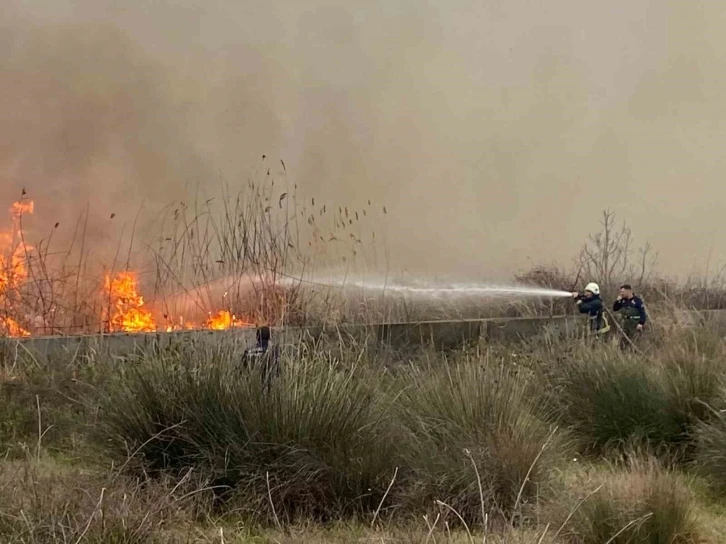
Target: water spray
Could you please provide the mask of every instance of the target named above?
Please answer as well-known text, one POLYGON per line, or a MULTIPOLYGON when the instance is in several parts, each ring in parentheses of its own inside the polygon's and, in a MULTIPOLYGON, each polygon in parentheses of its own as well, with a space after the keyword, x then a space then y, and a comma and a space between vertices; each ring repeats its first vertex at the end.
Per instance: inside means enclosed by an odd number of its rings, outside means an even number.
MULTIPOLYGON (((482 296, 486 297, 505 296, 535 297, 558 298, 571 297, 571 292, 561 290, 523 286, 502 286, 477 283, 460 283, 444 284, 433 282, 417 281, 408 285, 378 280, 368 281, 332 278, 325 278, 306 281, 298 278, 298 282, 325 287, 330 287, 344 289, 357 289, 365 291, 375 291, 383 293, 392 293, 426 298, 482 296)), ((282 282, 287 284, 290 280, 282 282)))

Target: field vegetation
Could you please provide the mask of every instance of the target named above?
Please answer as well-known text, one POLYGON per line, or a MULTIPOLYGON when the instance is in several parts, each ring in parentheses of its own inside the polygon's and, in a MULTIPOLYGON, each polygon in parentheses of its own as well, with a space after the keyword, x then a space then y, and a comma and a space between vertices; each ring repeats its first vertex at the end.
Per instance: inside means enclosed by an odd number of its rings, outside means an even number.
POLYGON ((299 345, 284 354, 282 373, 267 386, 258 371, 240 368, 238 347, 224 344, 206 349, 171 346, 122 359, 89 352, 50 360, 21 352, 4 354, 0 389, 0 542, 471 542, 586 543, 623 542, 723 542, 726 438, 722 408, 726 402, 726 347, 716 331, 682 329, 646 353, 624 354, 608 344, 594 346, 574 338, 544 336, 520 344, 436 353, 422 348, 394 354, 344 340, 299 345))

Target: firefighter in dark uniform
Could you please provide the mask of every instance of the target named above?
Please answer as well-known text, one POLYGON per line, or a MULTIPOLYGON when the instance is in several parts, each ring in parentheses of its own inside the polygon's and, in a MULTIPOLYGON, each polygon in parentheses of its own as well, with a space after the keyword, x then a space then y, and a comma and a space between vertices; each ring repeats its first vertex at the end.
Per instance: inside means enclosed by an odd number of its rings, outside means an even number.
POLYGON ((621 287, 619 295, 613 305, 613 311, 620 314, 622 318, 622 330, 624 335, 620 340, 620 346, 624 349, 631 348, 644 329, 647 320, 647 316, 644 304, 641 298, 635 295, 631 285, 626 284, 621 287))
POLYGON ((578 309, 581 314, 587 314, 589 320, 589 324, 588 328, 589 332, 597 338, 600 338, 610 330, 609 324, 603 311, 604 309, 602 300, 600 297, 600 290, 598 284, 590 282, 585 288, 584 293, 573 292, 572 295, 576 301, 578 309))

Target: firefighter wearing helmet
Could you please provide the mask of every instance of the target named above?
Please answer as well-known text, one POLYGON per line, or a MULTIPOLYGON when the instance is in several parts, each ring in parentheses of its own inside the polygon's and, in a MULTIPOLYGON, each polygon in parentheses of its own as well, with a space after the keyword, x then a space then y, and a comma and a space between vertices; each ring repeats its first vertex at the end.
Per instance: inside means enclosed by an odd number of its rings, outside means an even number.
POLYGON ((594 334, 600 336, 608 332, 610 328, 604 313, 604 308, 602 300, 600 297, 600 290, 598 284, 591 282, 585 286, 584 293, 575 292, 571 293, 576 302, 578 309, 581 314, 586 314, 589 320, 589 331, 594 334))

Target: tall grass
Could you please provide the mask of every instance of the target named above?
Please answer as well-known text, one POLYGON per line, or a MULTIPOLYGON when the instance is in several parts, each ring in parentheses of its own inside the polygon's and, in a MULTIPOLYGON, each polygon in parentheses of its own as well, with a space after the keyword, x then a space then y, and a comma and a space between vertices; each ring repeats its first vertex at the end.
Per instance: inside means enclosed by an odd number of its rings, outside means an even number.
POLYGON ((15 356, 4 359, 0 352, 0 448, 0 455, 12 459, 23 458, 29 451, 34 453, 41 444, 44 451, 65 453, 75 455, 90 448, 89 436, 97 410, 97 404, 89 398, 89 392, 98 387, 110 387, 109 382, 120 379, 117 373, 120 369, 110 359, 100 362, 79 356, 60 355, 52 357, 41 357, 23 351, 15 356))
POLYGON ((557 364, 539 370, 549 383, 544 396, 559 405, 560 421, 571 430, 583 448, 598 453, 604 453, 613 448, 619 451, 635 443, 648 446, 666 457, 687 461, 691 456, 694 442, 693 433, 699 422, 710 417, 707 405, 721 397, 721 386, 726 362, 718 352, 701 353, 697 350, 685 348, 677 336, 668 345, 670 349, 663 347, 652 356, 642 354, 626 355, 607 347, 599 346, 595 349, 579 349, 563 355, 557 364))
POLYGON ((105 417, 104 434, 118 451, 137 452, 147 469, 177 472, 194 468, 202 471, 218 489, 221 498, 250 517, 270 522, 308 517, 319 519, 370 511, 378 505, 395 470, 395 442, 388 429, 388 393, 382 372, 366 372, 330 359, 298 360, 267 388, 259 372, 243 372, 236 361, 224 358, 192 360, 178 359, 151 360, 134 370, 120 389, 112 391, 104 409, 105 417))
POLYGON ((502 517, 509 518, 520 506, 547 492, 552 470, 566 450, 562 436, 554 431, 546 422, 552 414, 547 404, 533 402, 527 379, 501 366, 460 362, 441 368, 411 368, 404 374, 400 404, 400 416, 406 435, 402 456, 410 472, 411 487, 404 492, 408 501, 422 507, 437 500, 442 501, 452 508, 469 523, 483 522, 482 511, 493 518, 502 517))
MULTIPOLYGON (((718 381, 720 351, 689 346, 674 337, 672 349, 662 345, 660 359, 625 357, 609 348, 551 343, 505 346, 449 354, 368 351, 353 343, 298 345, 283 356, 283 370, 267 389, 259 371, 241 369, 236 344, 169 346, 122 360, 13 360, 0 381, 0 399, 4 401, 0 422, 9 429, 4 446, 12 451, 7 461, 0 460, 0 470, 26 455, 35 466, 51 455, 104 476, 91 482, 74 473, 93 499, 106 486, 109 492, 109 532, 117 522, 130 528, 118 541, 149 542, 167 537, 161 523, 195 524, 196 508, 179 509, 179 519, 167 514, 177 510, 175 486, 194 482, 193 497, 210 497, 197 507, 211 526, 275 527, 278 535, 290 527, 321 522, 329 529, 339 523, 372 526, 392 534, 425 520, 429 524, 418 540, 454 541, 445 532, 459 530, 467 543, 485 533, 490 541, 557 542, 606 542, 624 528, 613 542, 685 542, 701 530, 691 515, 695 505, 682 480, 648 457, 653 451, 666 460, 697 460, 679 465, 684 471, 696 466, 718 491, 726 443, 719 411, 725 395, 718 381), (146 521, 130 503, 124 506, 121 488, 142 511, 156 500, 165 511, 146 521), (618 459, 605 472, 599 466, 603 456, 618 459), (93 427, 97 441, 77 448, 93 427), (575 474, 584 475, 568 488, 561 485, 575 474), (649 446, 638 451, 625 447, 637 442, 649 446), (572 437, 581 448, 576 454, 569 445, 572 437)), ((33 475, 42 485, 30 488, 33 494, 54 493, 30 509, 28 495, 17 490, 1 513, 14 519, 4 530, 15 536, 25 523, 38 528, 30 542, 54 541, 65 527, 76 538, 89 522, 89 533, 113 540, 98 517, 91 514, 96 503, 33 475), (15 522, 24 507, 30 520, 15 522)), ((203 541, 220 542, 218 534, 203 541)))
MULTIPOLYGON (((703 475, 711 489, 721 496, 726 496, 726 417, 722 409, 713 412, 713 417, 698 424, 696 431, 696 445, 695 464, 699 473, 703 475)), ((722 395, 722 400, 726 395, 722 395)))
POLYGON ((140 480, 116 474, 106 474, 66 465, 44 457, 40 461, 30 460, 0 463, 0 541, 33 544, 59 543, 64 544, 89 543, 108 544, 149 544, 157 542, 181 543, 192 541, 185 535, 167 533, 165 528, 174 523, 179 531, 187 520, 193 519, 196 509, 203 504, 204 491, 191 479, 186 482, 140 480))
POLYGON ((482 519, 482 509, 490 516, 507 518, 547 491, 553 467, 567 449, 562 436, 551 429, 547 405, 533 402, 526 376, 517 376, 496 365, 480 367, 474 362, 436 369, 397 368, 393 374, 363 361, 342 363, 319 350, 301 351, 298 357, 286 361, 286 368, 267 390, 259 374, 246 372, 225 356, 191 360, 186 357, 157 357, 134 368, 119 388, 111 388, 103 408, 103 443, 113 451, 138 456, 145 470, 177 473, 192 468, 202 471, 220 490, 226 505, 268 522, 309 517, 325 519, 354 514, 388 516, 397 509, 412 513, 428 511, 434 500, 446 503, 468 522, 482 519))
POLYGON ((284 162, 273 162, 263 157, 257 171, 241 184, 227 185, 210 198, 198 195, 192 202, 172 202, 158 222, 158 235, 152 246, 155 272, 154 297, 168 315, 179 315, 225 309, 251 320, 282 324, 299 324, 310 320, 308 305, 315 299, 325 299, 328 312, 343 301, 331 288, 322 294, 303 288, 302 277, 319 269, 355 270, 358 265, 374 266, 377 259, 374 228, 367 221, 382 220, 382 208, 372 204, 350 207, 313 197, 304 200, 295 186, 289 183, 284 162))
POLYGON ((655 371, 638 359, 622 357, 618 354, 603 351, 590 356, 568 358, 555 368, 551 374, 552 384, 547 394, 559 402, 563 424, 570 428, 586 448, 601 452, 612 446, 626 445, 631 441, 642 440, 651 444, 659 444, 675 440, 682 432, 679 422, 671 410, 669 401, 655 371))

